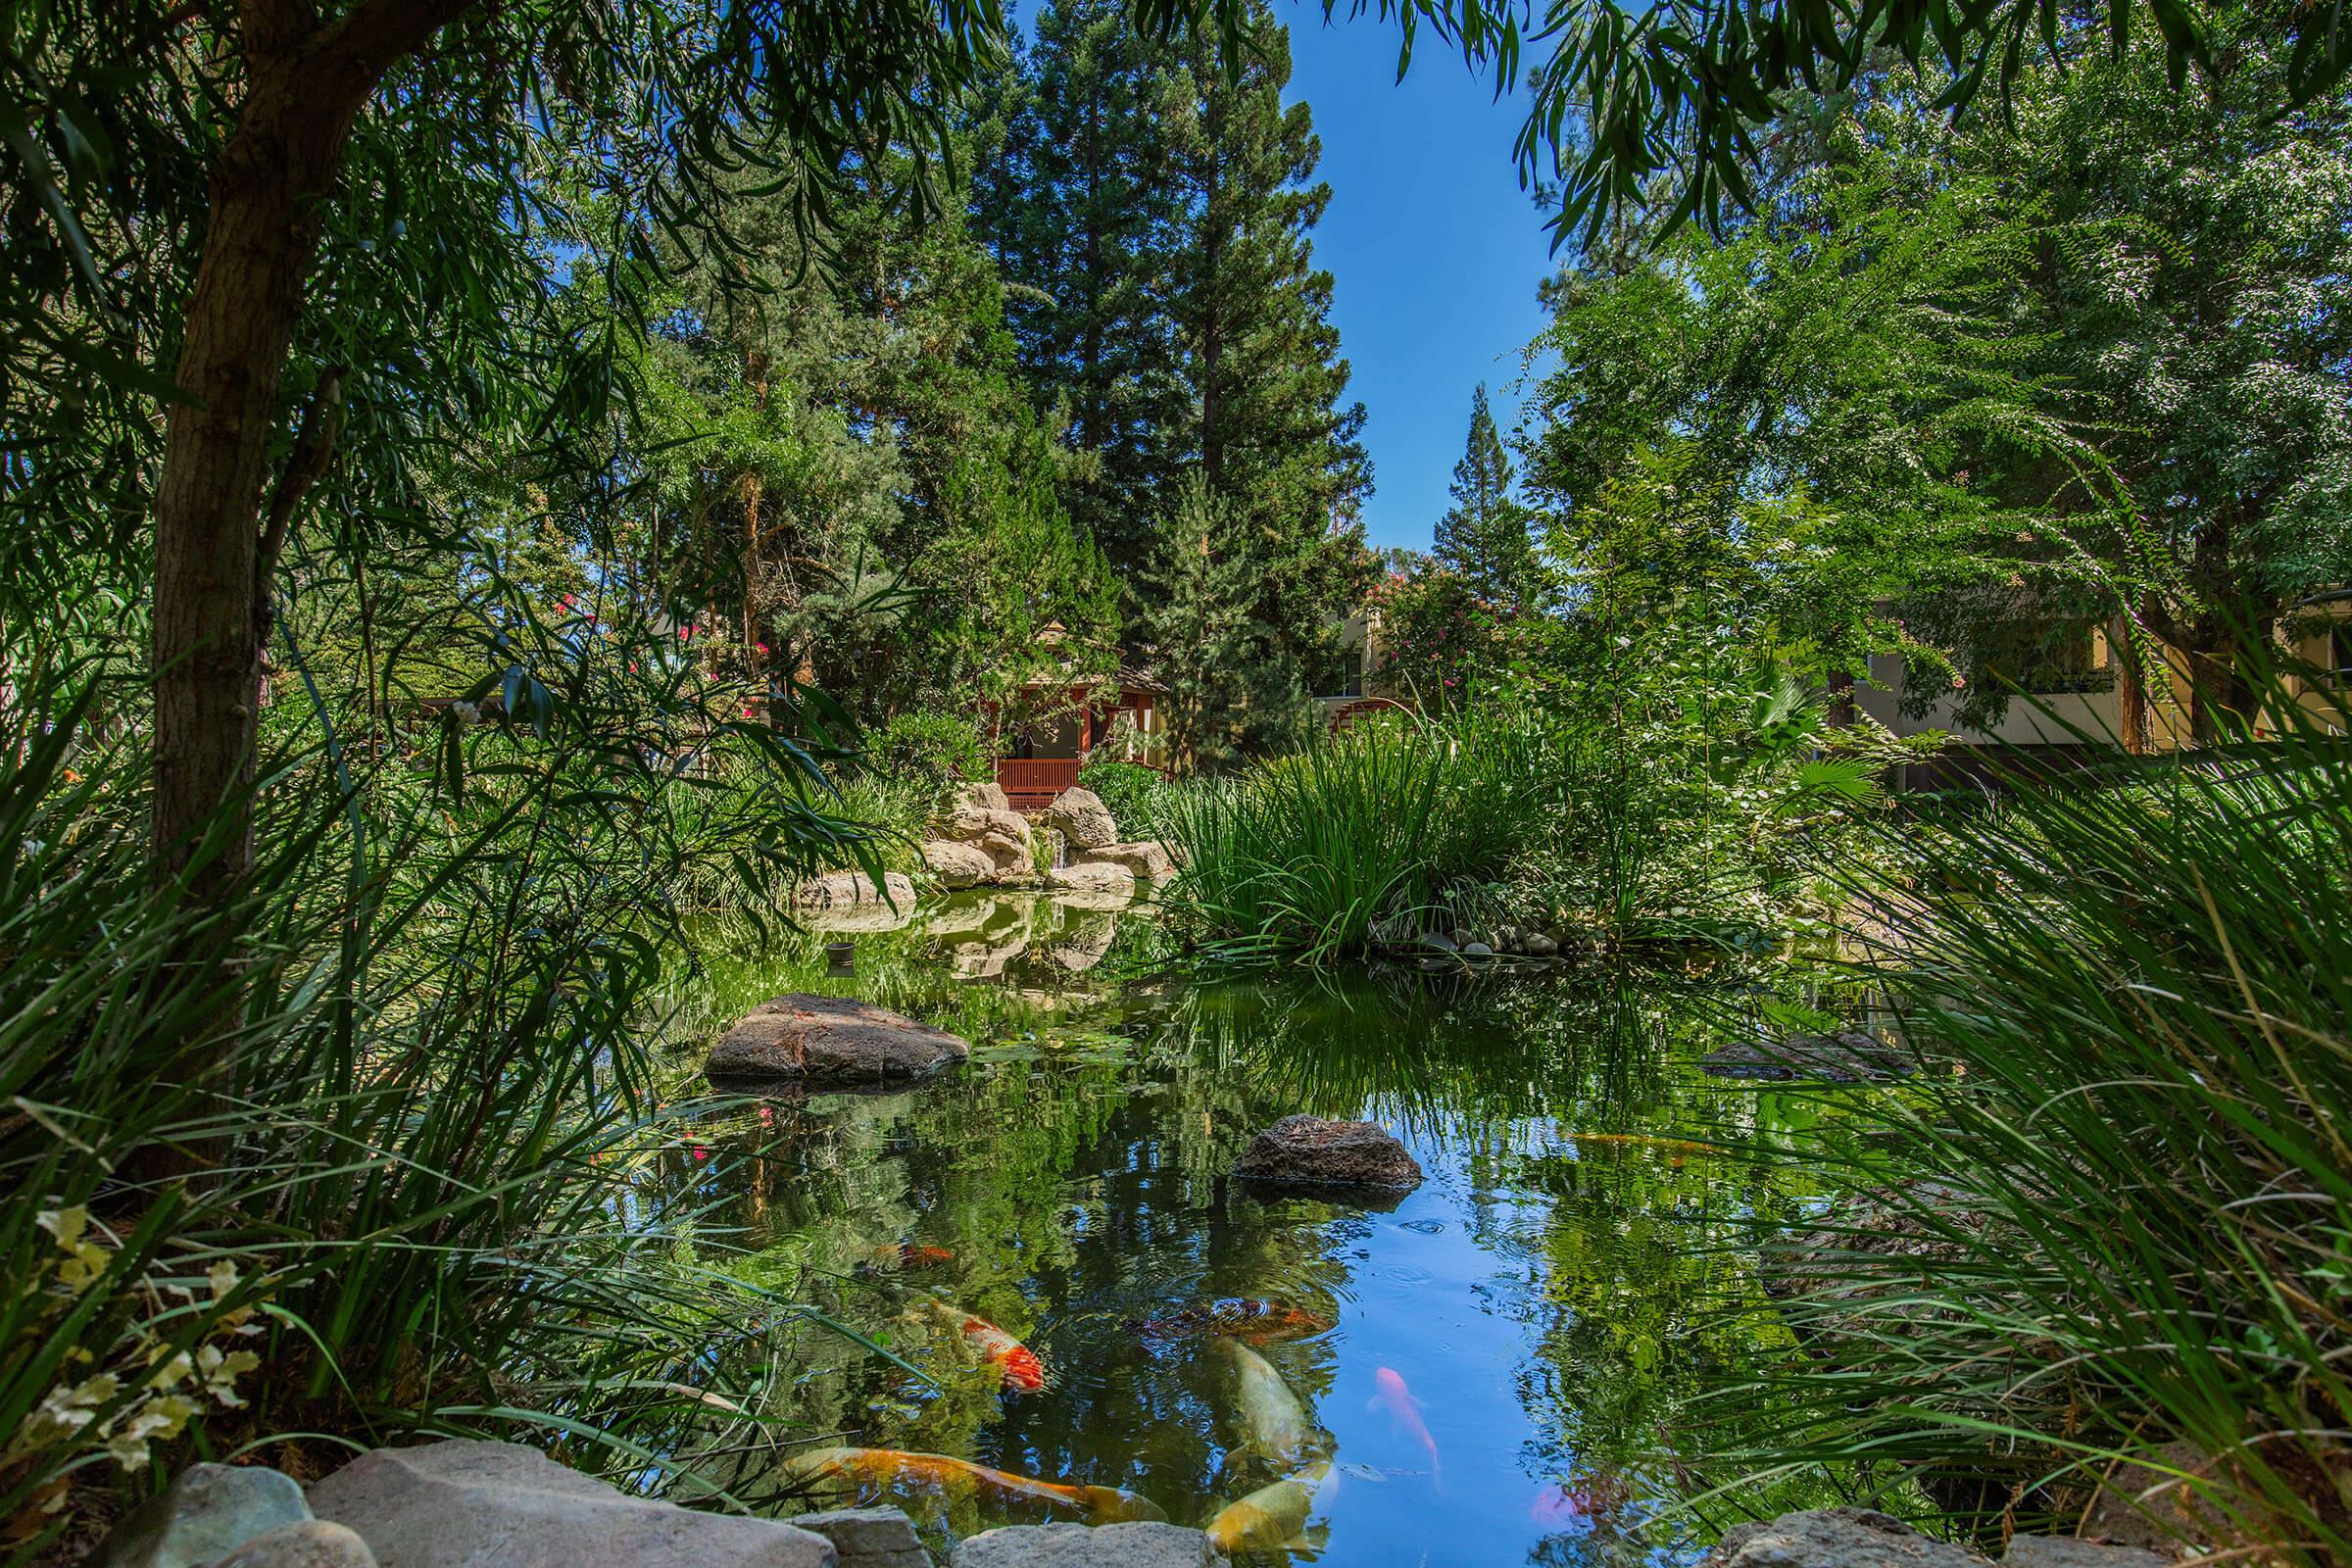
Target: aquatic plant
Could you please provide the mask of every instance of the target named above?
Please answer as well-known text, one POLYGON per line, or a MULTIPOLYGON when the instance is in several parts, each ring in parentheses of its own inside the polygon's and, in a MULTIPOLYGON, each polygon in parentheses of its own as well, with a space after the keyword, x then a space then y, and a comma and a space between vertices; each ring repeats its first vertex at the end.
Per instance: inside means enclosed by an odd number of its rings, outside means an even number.
POLYGON ((1874 1097, 1863 1112, 1878 1154, 1851 1179, 1852 1200, 1809 1248, 1766 1253, 1800 1294, 1787 1311, 1814 1355, 1759 1393, 1791 1411, 1791 1438, 1775 1462, 1862 1457, 1925 1483, 1935 1500, 2013 1521, 2076 1523, 2106 1481, 2178 1523, 2192 1518, 2226 1554, 2259 1545, 2267 1560, 2320 1563, 2352 1558, 2352 739, 2277 676, 2264 691, 2272 736, 2153 761, 2126 759, 2013 790, 1999 810, 1942 813, 1931 833, 1889 824, 1878 849, 1912 874, 1894 908, 1884 978, 1903 1037, 1932 1068, 1915 1090, 1874 1097))

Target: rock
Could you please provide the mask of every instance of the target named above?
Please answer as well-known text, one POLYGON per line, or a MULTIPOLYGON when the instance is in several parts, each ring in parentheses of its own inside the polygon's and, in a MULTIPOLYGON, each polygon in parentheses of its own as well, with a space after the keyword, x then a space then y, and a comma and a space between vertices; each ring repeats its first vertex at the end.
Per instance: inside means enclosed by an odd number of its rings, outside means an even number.
POLYGON ((830 1568, 836 1549, 825 1538, 781 1522, 700 1512, 622 1494, 515 1444, 453 1440, 368 1453, 314 1485, 310 1499, 315 1512, 358 1532, 383 1568, 577 1568, 590 1563, 636 1568, 830 1568))
POLYGON ((1047 876, 1047 886, 1052 891, 1108 895, 1133 898, 1137 881, 1134 874, 1126 865, 1098 861, 1079 861, 1051 870, 1047 876))
POLYGON ((376 1560, 363 1538, 345 1525, 314 1519, 278 1527, 256 1537, 214 1564, 212 1568, 377 1568, 376 1560))
POLYGON ((2008 1568, 2168 1568, 2175 1559, 2138 1546, 2106 1544, 2078 1539, 2030 1535, 2014 1536, 2001 1561, 2008 1568))
POLYGON ((920 852, 927 866, 945 888, 964 889, 994 881, 998 869, 994 858, 986 852, 974 846, 948 840, 926 840, 920 846, 920 852))
POLYGON ((1916 1062, 1898 1048, 1863 1031, 1847 1031, 1828 1036, 1796 1034, 1776 1042, 1744 1042, 1719 1049, 1699 1058, 1701 1069, 1714 1076, 1783 1081, 1803 1078, 1839 1084, 1909 1076, 1916 1071, 1916 1062))
POLYGON ((1413 940, 1412 946, 1435 955, 1455 955, 1458 947, 1446 933, 1432 931, 1423 933, 1413 940))
POLYGON ((967 784, 960 787, 951 799, 951 808, 968 806, 984 810, 1008 811, 1010 807, 1008 798, 1001 786, 993 782, 967 784))
POLYGON ((1450 931, 1449 938, 1453 946, 1457 949, 1465 947, 1474 940, 1474 935, 1467 928, 1457 927, 1450 931))
POLYGON ((1462 945, 1460 955, 1465 958, 1478 959, 1492 958, 1495 956, 1494 948, 1483 942, 1473 941, 1462 945))
POLYGON ((1080 787, 1062 792, 1045 810, 1044 821, 1060 832, 1071 849, 1096 850, 1117 844, 1119 840, 1112 813, 1097 795, 1080 787))
POLYGON ((1250 1180, 1332 1187, 1370 1187, 1395 1192, 1416 1189, 1425 1178, 1419 1164, 1401 1143, 1375 1124, 1293 1114, 1258 1134, 1236 1163, 1233 1174, 1250 1180))
POLYGON ((1526 934, 1523 939, 1524 952, 1533 956, 1549 956, 1558 953, 1558 943, 1551 937, 1540 931, 1533 931, 1526 934))
POLYGON ((795 1527, 820 1535, 832 1543, 837 1554, 837 1568, 931 1568, 931 1559, 908 1517, 899 1509, 886 1507, 837 1509, 798 1516, 789 1521, 795 1527))
POLYGON ((705 1069, 711 1079, 789 1081, 831 1086, 856 1086, 919 1077, 965 1058, 970 1049, 966 1041, 914 1019, 857 1001, 792 993, 760 1004, 731 1028, 713 1048, 705 1069))
POLYGON ((178 1476, 165 1492, 143 1503, 121 1520, 91 1559, 105 1568, 193 1568, 214 1562, 248 1542, 279 1528, 309 1521, 313 1515, 299 1484, 284 1474, 267 1467, 197 1463, 178 1476))
POLYGON ((998 1528, 971 1537, 956 1545, 950 1568, 1226 1568, 1228 1559, 1212 1545, 1204 1532, 1164 1523, 1130 1522, 1096 1527, 1067 1523, 998 1528))
POLYGON ((1138 881, 1162 882, 1174 877, 1176 867, 1172 855, 1163 843, 1153 840, 1109 845, 1099 849, 1083 851, 1073 858, 1086 863, 1111 863, 1125 866, 1138 881))
POLYGON ((911 909, 916 898, 911 880, 902 872, 886 872, 880 888, 861 870, 838 870, 804 881, 795 892, 796 904, 825 908, 876 906, 911 909))
POLYGON ((1788 1513, 1768 1522, 1740 1524, 1725 1532, 1718 1544, 1704 1560, 1700 1568, 1990 1568, 1990 1560, 1973 1549, 1924 1537, 1894 1517, 1862 1508, 1837 1507, 1788 1513))

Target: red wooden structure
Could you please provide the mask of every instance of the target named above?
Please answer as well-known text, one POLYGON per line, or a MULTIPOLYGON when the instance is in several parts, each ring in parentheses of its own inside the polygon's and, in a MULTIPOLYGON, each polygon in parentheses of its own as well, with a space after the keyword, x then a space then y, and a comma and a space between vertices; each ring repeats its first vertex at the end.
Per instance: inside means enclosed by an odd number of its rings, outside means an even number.
POLYGON ((1041 810, 1060 794, 1077 786, 1080 759, 1073 758, 1000 758, 995 764, 996 783, 1004 791, 1012 810, 1026 811, 1041 810))

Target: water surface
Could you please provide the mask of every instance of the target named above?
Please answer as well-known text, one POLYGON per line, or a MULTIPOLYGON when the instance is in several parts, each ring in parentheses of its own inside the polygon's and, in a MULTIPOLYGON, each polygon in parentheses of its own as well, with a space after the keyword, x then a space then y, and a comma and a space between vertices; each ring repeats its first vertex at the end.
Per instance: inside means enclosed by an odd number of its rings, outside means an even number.
MULTIPOLYGON (((1361 1565, 1682 1563, 1717 1524, 1674 1509, 1726 1433, 1772 1414, 1702 1396, 1791 1351, 1770 1323, 1727 1327, 1726 1306, 1752 1299, 1758 1230, 1801 1218, 1816 1190, 1803 1165, 1716 1152, 1705 1140, 1801 1142, 1821 1101, 1707 1079, 1693 1059, 1732 1033, 1761 1027, 1742 976, 1633 970, 1471 981, 1410 972, 1169 979, 1148 918, 1047 900, 967 895, 928 906, 902 930, 858 932, 854 973, 828 973, 815 933, 753 958, 716 957, 699 982, 683 1045, 696 1050, 756 1002, 791 989, 858 996, 959 1030, 978 1046, 967 1068, 906 1093, 774 1101, 716 1121, 663 1161, 668 1180, 703 1195, 745 1253, 720 1266, 821 1308, 903 1358, 912 1373, 826 1329, 803 1325, 777 1362, 788 1431, 747 1460, 740 1491, 789 1514, 778 1454, 832 1443, 942 1453, 1047 1480, 1127 1488, 1188 1525, 1293 1470, 1255 1452, 1232 1359, 1168 1321, 1216 1298, 1269 1299, 1328 1328, 1256 1347, 1326 1436, 1333 1470, 1292 1548, 1241 1559, 1361 1565), (1429 1179, 1401 1201, 1354 1202, 1253 1189, 1226 1175, 1253 1132, 1297 1110, 1378 1120, 1408 1143, 1429 1179), (933 1298, 1004 1328, 1044 1361, 1046 1388, 1018 1394, 938 1323, 933 1298)), ((890 1494, 940 1535, 1056 1516, 1055 1511, 906 1490, 890 1494)))

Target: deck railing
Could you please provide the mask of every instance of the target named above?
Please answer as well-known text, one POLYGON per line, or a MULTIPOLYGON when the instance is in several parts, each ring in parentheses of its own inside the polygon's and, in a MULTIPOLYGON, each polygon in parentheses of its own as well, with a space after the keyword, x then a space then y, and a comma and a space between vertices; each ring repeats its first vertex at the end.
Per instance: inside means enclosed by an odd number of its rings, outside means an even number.
POLYGON ((1042 808, 1066 790, 1076 787, 1078 780, 1079 759, 999 759, 995 765, 996 782, 1004 792, 1012 808, 1017 810, 1033 810, 1042 808))

